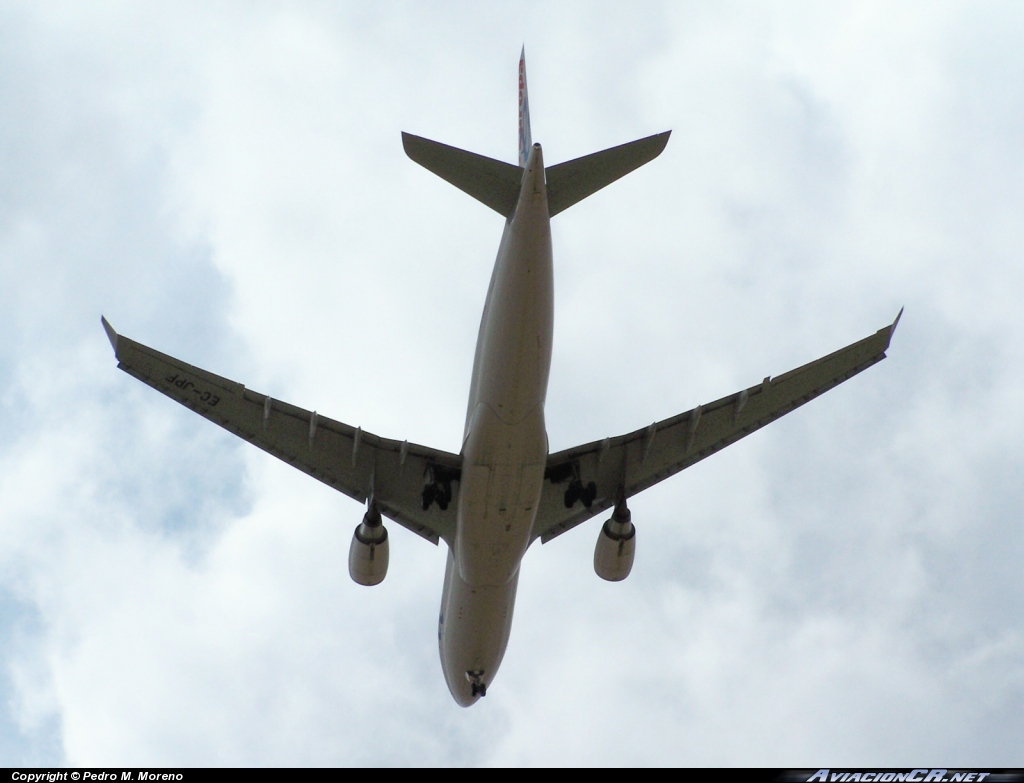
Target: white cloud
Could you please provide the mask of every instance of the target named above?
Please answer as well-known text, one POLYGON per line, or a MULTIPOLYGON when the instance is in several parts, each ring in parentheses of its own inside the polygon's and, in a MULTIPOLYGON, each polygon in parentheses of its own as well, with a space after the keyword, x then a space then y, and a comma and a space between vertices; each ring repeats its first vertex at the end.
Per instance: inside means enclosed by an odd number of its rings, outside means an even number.
POLYGON ((60 4, 9 6, 0 14, 0 298, 0 646, 0 754, 12 764, 702 764, 911 763, 932 756, 954 764, 1020 765, 1022 676, 1021 599, 1020 383, 1021 99, 1016 7, 988 4, 753 7, 574 5, 514 7, 180 6, 159 12, 114 2, 97 11, 60 4), (555 161, 672 127, 665 155, 556 219, 556 344, 547 417, 554 449, 637 427, 798 365, 876 330, 907 306, 887 362, 746 441, 635 499, 640 551, 629 581, 608 586, 590 573, 593 524, 528 553, 509 653, 487 699, 468 711, 451 703, 437 660, 435 621, 445 553, 393 529, 392 574, 372 591, 349 582, 344 557, 360 508, 118 374, 97 318, 102 310, 126 334, 259 389, 375 431, 457 451, 476 329, 501 220, 403 157, 401 129, 511 160, 514 141, 514 58, 526 40, 535 135, 555 161))

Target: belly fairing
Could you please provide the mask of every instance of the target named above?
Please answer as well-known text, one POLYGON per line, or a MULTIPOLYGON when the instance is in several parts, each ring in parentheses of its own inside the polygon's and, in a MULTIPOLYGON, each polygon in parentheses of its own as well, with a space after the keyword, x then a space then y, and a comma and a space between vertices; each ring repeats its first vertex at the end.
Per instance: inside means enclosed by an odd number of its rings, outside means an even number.
POLYGON ((481 404, 473 418, 459 489, 455 558, 461 578, 471 586, 504 585, 517 573, 520 561, 529 544, 543 483, 547 445, 543 413, 539 407, 516 425, 505 424, 489 406, 481 404))

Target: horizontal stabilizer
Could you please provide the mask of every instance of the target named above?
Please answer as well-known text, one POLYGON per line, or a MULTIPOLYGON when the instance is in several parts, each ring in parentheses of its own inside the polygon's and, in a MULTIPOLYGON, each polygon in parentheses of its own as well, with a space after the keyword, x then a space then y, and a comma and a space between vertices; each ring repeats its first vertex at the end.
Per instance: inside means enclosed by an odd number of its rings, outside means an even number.
MULTIPOLYGON (((515 209, 524 170, 517 166, 403 132, 402 136, 404 149, 411 159, 499 213, 504 217, 510 216, 515 209)), ((626 173, 627 169, 612 179, 626 173)))
POLYGON ((662 133, 601 151, 548 168, 546 173, 549 213, 552 217, 632 171, 657 157, 665 149, 671 130, 662 133))

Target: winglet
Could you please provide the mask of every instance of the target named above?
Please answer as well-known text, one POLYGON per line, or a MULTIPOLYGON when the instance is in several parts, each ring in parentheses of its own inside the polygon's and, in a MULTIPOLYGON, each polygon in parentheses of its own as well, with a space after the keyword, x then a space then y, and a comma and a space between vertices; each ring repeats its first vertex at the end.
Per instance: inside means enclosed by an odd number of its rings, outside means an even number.
POLYGON ((894 333, 902 315, 904 311, 904 307, 901 308, 890 328, 890 336, 894 333))
POLYGON ((118 335, 114 329, 106 319, 101 314, 101 322, 116 356, 118 352, 118 335))
POLYGON ((884 351, 888 349, 893 335, 894 335, 896 328, 902 316, 904 309, 902 306, 900 310, 892 324, 888 327, 884 327, 877 333, 880 335, 884 335, 885 340, 885 344, 882 350, 884 351))

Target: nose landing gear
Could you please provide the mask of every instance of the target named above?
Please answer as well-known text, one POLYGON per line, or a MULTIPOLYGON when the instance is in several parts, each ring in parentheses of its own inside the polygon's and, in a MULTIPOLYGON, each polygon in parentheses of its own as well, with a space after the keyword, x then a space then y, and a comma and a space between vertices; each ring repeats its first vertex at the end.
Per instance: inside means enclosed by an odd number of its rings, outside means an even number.
POLYGON ((481 670, 471 670, 466 672, 466 676, 471 685, 471 693, 473 697, 482 697, 486 696, 487 685, 483 682, 482 678, 485 673, 481 670))

